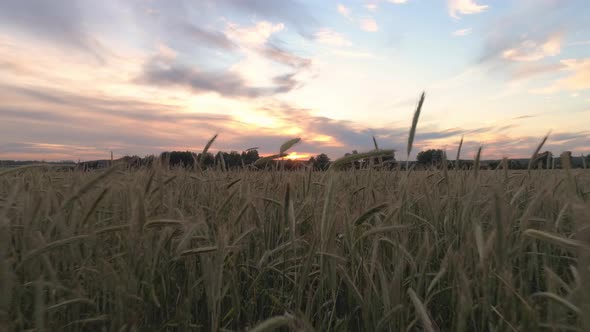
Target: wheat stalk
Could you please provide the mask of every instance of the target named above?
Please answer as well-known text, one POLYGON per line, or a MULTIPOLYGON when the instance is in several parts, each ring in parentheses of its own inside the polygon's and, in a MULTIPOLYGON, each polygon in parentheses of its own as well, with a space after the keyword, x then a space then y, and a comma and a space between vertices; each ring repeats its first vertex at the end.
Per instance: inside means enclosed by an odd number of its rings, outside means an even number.
POLYGON ((408 138, 407 151, 406 169, 408 168, 409 158, 413 145, 415 135, 421 110, 425 99, 425 92, 423 92, 418 103, 418 105, 415 112, 412 120, 412 124, 410 130, 408 138))

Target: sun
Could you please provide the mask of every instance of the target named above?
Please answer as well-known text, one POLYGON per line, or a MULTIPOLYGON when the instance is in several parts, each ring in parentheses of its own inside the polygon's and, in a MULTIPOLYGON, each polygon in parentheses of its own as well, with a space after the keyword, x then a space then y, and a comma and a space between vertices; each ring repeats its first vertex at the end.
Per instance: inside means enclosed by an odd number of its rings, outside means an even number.
POLYGON ((308 160, 313 155, 306 153, 301 153, 301 154, 297 152, 292 152, 283 158, 293 160, 308 160))

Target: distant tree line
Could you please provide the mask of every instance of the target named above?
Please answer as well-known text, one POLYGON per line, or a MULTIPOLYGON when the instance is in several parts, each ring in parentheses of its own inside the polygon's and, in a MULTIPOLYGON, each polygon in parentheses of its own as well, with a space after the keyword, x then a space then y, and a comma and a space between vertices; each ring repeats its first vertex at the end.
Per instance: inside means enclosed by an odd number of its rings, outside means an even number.
MULTIPOLYGON (((221 151, 214 154, 208 152, 204 154, 187 151, 174 151, 162 153, 159 158, 160 162, 171 167, 179 167, 192 169, 196 167, 211 168, 218 166, 230 170, 245 168, 260 168, 266 165, 256 166, 254 165, 261 157, 257 149, 250 149, 240 152, 235 151, 225 152, 221 151)), ((283 169, 290 170, 310 166, 318 170, 326 170, 330 164, 330 159, 327 155, 322 153, 307 160, 308 161, 284 159, 280 160, 283 169)))
POLYGON ((174 151, 162 153, 159 158, 162 163, 167 164, 171 167, 193 168, 200 165, 206 168, 214 167, 217 164, 223 164, 228 169, 241 168, 252 165, 260 158, 258 151, 255 149, 249 149, 240 153, 236 151, 226 152, 221 151, 216 154, 208 153, 196 153, 188 151, 174 151))
MULTIPOLYGON (((587 156, 573 157, 570 151, 566 151, 556 158, 550 151, 545 151, 537 155, 534 159, 531 165, 533 169, 575 168, 587 168, 590 164, 590 155, 587 156)), ((442 164, 444 151, 440 149, 429 149, 417 153, 416 164, 423 168, 440 168, 442 164)), ((507 167, 513 170, 521 170, 529 168, 530 158, 516 158, 514 159, 506 159, 507 167)), ((469 169, 475 166, 474 160, 447 160, 447 164, 449 168, 469 169)), ((503 160, 482 160, 480 163, 480 168, 485 169, 494 169, 503 167, 503 160)))
MULTIPOLYGON (((208 152, 204 154, 187 151, 174 151, 164 152, 157 156, 152 155, 143 158, 136 156, 128 156, 115 160, 96 160, 79 163, 71 161, 49 162, 55 164, 71 164, 83 169, 92 169, 109 167, 113 163, 125 164, 130 167, 150 166, 156 162, 169 167, 193 169, 198 166, 207 169, 219 167, 229 170, 246 168, 257 169, 264 168, 269 164, 255 165, 261 157, 256 147, 241 152, 233 151, 228 152, 220 151, 215 154, 208 152)), ((590 156, 580 157, 573 157, 568 150, 556 158, 549 150, 541 153, 533 160, 532 167, 536 169, 570 168, 586 168, 590 163, 590 156)), ((278 159, 282 169, 289 170, 298 169, 306 167, 321 171, 326 170, 330 167, 331 160, 324 152, 305 160, 278 159)), ((444 159, 444 151, 440 149, 427 149, 418 153, 415 162, 411 162, 415 168, 421 169, 440 168, 444 159)), ((392 169, 398 166, 394 155, 383 156, 364 159, 357 159, 347 167, 359 169, 371 166, 388 169, 392 169)), ((447 168, 472 169, 475 164, 474 160, 449 160, 447 155, 447 168)), ((529 168, 529 158, 521 158, 519 159, 509 159, 505 161, 509 169, 518 170, 529 168)), ((28 161, 0 160, 0 167, 16 167, 25 165, 43 163, 39 161, 28 161)), ((481 160, 480 169, 494 169, 504 167, 504 160, 481 160)), ((344 157, 359 154, 356 149, 349 153, 345 153, 344 157)))

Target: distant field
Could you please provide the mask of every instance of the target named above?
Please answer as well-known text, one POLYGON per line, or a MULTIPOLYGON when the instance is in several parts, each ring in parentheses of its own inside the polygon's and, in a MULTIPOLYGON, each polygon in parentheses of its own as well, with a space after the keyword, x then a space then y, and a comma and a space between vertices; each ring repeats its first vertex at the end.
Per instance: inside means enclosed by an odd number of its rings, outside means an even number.
POLYGON ((418 172, 363 170, 316 172, 247 171, 237 172, 150 169, 83 172, 58 172, 43 168, 31 168, 0 174, 0 325, 9 330, 177 331, 262 330, 373 331, 590 331, 590 170, 482 171, 422 171, 418 172))

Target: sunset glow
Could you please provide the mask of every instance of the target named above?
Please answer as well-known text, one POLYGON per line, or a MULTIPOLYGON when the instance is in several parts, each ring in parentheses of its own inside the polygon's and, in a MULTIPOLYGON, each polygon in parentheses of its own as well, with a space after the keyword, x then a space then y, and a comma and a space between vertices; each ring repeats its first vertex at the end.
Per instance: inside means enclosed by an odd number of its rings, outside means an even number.
POLYGON ((289 156, 284 157, 285 159, 294 160, 308 160, 313 156, 310 154, 306 154, 304 153, 300 154, 296 152, 293 152, 288 155, 289 156))
POLYGON ((112 150, 115 156, 157 154, 169 150, 200 150, 213 134, 220 133, 213 150, 240 151, 256 145, 262 154, 270 154, 291 137, 303 138, 287 159, 305 159, 323 152, 334 158, 354 150, 372 150, 374 135, 381 148, 392 148, 404 155, 410 123, 419 94, 425 89, 427 96, 411 157, 425 148, 445 148, 452 155, 461 136, 465 135, 464 155, 473 154, 482 143, 486 158, 529 156, 545 133, 553 131, 545 147, 557 154, 568 149, 577 155, 590 153, 590 31, 586 20, 590 15, 586 1, 525 0, 521 1, 496 0, 394 1, 377 0, 339 1, 291 0, 107 1, 93 2, 77 0, 33 1, 0 1, 0 159, 86 160, 107 158, 112 150))

